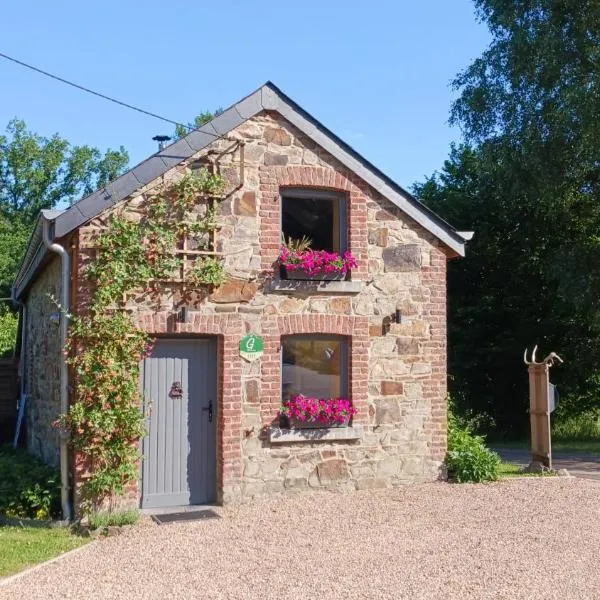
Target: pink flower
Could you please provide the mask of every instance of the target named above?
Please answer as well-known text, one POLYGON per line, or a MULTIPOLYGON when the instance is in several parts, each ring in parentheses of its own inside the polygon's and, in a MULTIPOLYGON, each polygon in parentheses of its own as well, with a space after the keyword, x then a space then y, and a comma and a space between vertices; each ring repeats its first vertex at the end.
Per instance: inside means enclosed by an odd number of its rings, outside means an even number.
POLYGON ((283 402, 280 413, 290 418, 303 422, 329 424, 342 424, 347 423, 352 416, 357 412, 349 399, 342 398, 324 399, 319 399, 298 394, 283 402))
POLYGON ((351 253, 347 250, 343 255, 323 250, 291 251, 284 246, 280 248, 279 263, 290 270, 301 270, 310 275, 315 275, 323 273, 346 273, 352 268, 357 268, 357 262, 351 253))

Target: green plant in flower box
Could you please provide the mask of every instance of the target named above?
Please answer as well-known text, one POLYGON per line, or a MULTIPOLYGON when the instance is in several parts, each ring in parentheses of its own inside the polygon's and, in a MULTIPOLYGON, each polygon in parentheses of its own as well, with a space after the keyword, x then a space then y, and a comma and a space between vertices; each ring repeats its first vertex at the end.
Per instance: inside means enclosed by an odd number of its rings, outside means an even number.
POLYGON ((211 285, 218 286, 225 282, 227 277, 222 260, 212 257, 203 257, 197 259, 188 279, 192 282, 201 285, 211 285))

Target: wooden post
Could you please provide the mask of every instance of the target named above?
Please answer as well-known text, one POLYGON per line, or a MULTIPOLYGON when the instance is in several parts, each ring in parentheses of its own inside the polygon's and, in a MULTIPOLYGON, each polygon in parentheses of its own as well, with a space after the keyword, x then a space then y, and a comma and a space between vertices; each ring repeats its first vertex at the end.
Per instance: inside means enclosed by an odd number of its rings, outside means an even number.
POLYGON ((563 361, 556 353, 552 352, 539 363, 535 359, 537 345, 532 352, 531 361, 527 361, 527 349, 524 354, 524 362, 528 365, 530 400, 531 449, 531 466, 535 463, 540 463, 548 469, 552 469, 550 417, 551 408, 550 395, 554 393, 549 383, 549 370, 556 360, 562 363, 563 361))
POLYGON ((533 363, 528 366, 529 378, 530 403, 531 445, 531 462, 541 462, 545 467, 552 468, 551 447, 550 413, 549 406, 549 366, 545 363, 533 363))

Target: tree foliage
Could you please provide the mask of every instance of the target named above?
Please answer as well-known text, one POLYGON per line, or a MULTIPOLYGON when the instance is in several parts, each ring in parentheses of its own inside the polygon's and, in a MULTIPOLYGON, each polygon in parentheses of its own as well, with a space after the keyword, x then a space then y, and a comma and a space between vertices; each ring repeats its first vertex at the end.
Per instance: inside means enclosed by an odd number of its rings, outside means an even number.
POLYGON ((0 357, 10 357, 13 352, 17 334, 18 326, 18 321, 17 316, 4 307, 0 307, 0 357))
POLYGON ((25 122, 15 118, 7 124, 6 135, 0 135, 0 214, 7 216, 17 216, 29 224, 33 221, 41 209, 70 205, 77 199, 92 192, 122 173, 128 162, 128 155, 122 146, 119 150, 108 150, 103 154, 96 148, 88 146, 73 146, 57 134, 48 139, 27 130, 25 122))
POLYGON ((453 82, 460 95, 452 108, 451 119, 463 129, 466 144, 454 147, 441 172, 414 188, 421 199, 460 229, 474 229, 476 233, 465 260, 452 261, 449 269, 450 385, 460 407, 490 414, 501 431, 520 432, 527 424, 527 378, 522 359, 524 347, 539 343, 543 351, 555 350, 567 359, 566 365, 551 375, 561 385, 562 411, 572 413, 597 408, 600 389, 600 278, 597 267, 600 262, 600 175, 598 155, 600 144, 600 0, 475 0, 478 16, 487 23, 494 38, 490 47, 453 82))
MULTIPOLYGON (((14 119, 8 123, 5 134, 0 136, 0 297, 8 297, 34 223, 40 210, 68 206, 81 197, 104 185, 124 171, 128 161, 128 155, 122 147, 118 150, 108 150, 103 154, 96 148, 88 146, 73 146, 57 134, 47 139, 30 131, 22 120, 14 119)), ((0 323, 0 338, 6 339, 13 334, 11 318, 4 316, 0 323)))
POLYGON ((174 134, 174 139, 179 139, 187 135, 190 131, 201 127, 223 112, 223 108, 217 108, 214 112, 208 111, 204 111, 196 116, 193 122, 188 123, 187 126, 181 125, 177 125, 174 134))
POLYGON ((0 297, 8 295, 33 224, 40 210, 68 206, 78 199, 110 181, 123 172, 128 162, 128 155, 122 147, 118 150, 108 150, 103 154, 96 148, 88 146, 74 146, 57 134, 48 139, 29 131, 23 121, 15 119, 8 123, 5 135, 0 135, 0 297))

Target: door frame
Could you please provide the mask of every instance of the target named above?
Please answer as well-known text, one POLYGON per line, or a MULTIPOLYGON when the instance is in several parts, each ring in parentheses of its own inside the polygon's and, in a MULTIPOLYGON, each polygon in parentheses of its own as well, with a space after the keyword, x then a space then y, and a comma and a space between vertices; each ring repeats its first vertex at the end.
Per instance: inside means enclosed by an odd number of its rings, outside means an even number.
MULTIPOLYGON (((216 409, 214 415, 216 421, 215 428, 214 468, 215 476, 214 486, 215 492, 214 504, 222 504, 222 494, 223 490, 222 479, 222 444, 223 432, 222 409, 222 381, 223 359, 223 336, 219 335, 184 333, 179 334, 167 333, 155 333, 151 337, 153 343, 163 340, 175 342, 185 340, 210 341, 215 359, 215 397, 216 409)), ((144 479, 143 476, 144 444, 147 434, 139 440, 138 447, 140 454, 137 489, 138 497, 138 506, 142 509, 144 479)), ((146 419, 144 396, 142 367, 140 367, 139 379, 140 401, 140 408, 146 419)), ((143 510, 148 512, 161 511, 161 508, 144 508, 143 510)))

